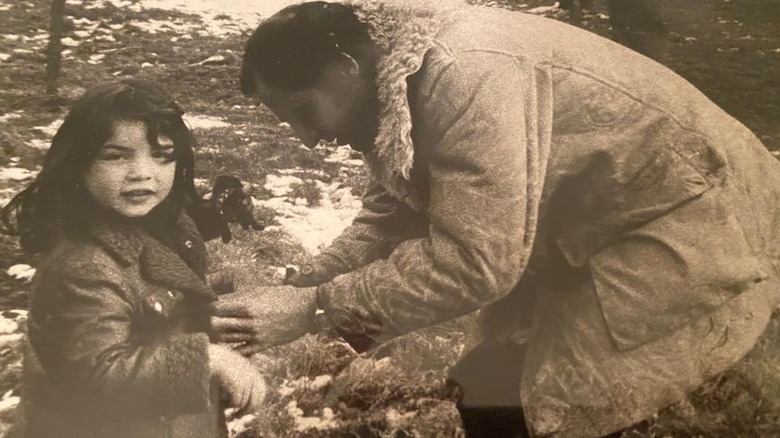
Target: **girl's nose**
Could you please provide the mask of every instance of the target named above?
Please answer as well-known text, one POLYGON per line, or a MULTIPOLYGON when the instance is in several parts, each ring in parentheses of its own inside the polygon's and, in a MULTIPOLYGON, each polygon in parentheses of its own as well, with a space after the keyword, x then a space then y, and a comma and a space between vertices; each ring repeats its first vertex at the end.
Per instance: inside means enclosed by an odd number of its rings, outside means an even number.
POLYGON ((147 180, 152 178, 152 169, 153 161, 151 158, 141 157, 136 157, 132 162, 128 174, 128 179, 135 181, 142 181, 147 180))

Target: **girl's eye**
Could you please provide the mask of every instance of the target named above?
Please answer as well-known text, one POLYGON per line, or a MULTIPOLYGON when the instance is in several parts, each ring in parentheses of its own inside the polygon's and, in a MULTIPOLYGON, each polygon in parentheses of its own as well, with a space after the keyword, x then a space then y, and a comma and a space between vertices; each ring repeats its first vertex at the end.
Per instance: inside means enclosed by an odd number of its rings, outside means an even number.
POLYGON ((164 163, 169 163, 175 161, 175 157, 174 154, 173 149, 160 149, 162 150, 157 150, 152 153, 153 158, 164 163))
POLYGON ((99 153, 97 159, 104 161, 116 161, 125 158, 124 155, 118 152, 106 151, 107 152, 103 152, 99 153))

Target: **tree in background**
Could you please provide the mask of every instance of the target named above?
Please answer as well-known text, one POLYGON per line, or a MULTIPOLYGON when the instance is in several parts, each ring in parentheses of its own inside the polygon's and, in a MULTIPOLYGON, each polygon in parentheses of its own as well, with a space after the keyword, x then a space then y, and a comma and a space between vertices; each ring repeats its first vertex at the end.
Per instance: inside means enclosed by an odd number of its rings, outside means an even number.
POLYGON ((57 93, 57 81, 60 72, 62 47, 61 40, 63 34, 65 5, 66 0, 53 0, 51 9, 50 36, 47 52, 47 56, 46 75, 45 80, 47 93, 53 95, 57 93))

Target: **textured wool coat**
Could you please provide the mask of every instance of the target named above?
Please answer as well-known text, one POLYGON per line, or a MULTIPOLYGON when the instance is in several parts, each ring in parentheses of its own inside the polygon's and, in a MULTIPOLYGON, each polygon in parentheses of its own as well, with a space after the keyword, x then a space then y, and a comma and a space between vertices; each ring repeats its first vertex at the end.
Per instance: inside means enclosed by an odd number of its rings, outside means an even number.
POLYGON ((25 357, 22 411, 25 437, 177 438, 220 437, 227 435, 219 403, 218 387, 212 378, 208 363, 208 316, 203 306, 217 298, 204 281, 206 265, 205 246, 190 218, 182 214, 173 229, 166 233, 170 248, 136 227, 113 223, 105 223, 90 229, 79 238, 62 238, 46 256, 37 270, 28 323, 30 349, 25 357))
POLYGON ((481 339, 524 337, 529 347, 518 392, 532 436, 595 437, 616 431, 648 417, 738 361, 753 347, 778 303, 780 165, 753 134, 678 75, 655 62, 599 36, 550 19, 489 8, 441 11, 389 6, 370 1, 354 3, 383 52, 378 75, 381 120, 374 150, 364 156, 372 178, 355 222, 322 254, 340 262, 340 276, 318 287, 318 303, 332 323, 357 349, 482 308, 481 339))

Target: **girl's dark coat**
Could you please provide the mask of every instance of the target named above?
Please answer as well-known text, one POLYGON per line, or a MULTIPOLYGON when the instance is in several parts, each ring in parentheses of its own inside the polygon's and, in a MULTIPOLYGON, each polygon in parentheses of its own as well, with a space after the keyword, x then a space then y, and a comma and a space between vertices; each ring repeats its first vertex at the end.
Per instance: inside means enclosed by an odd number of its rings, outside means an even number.
POLYGON ((62 238, 47 255, 39 267, 31 301, 28 352, 25 358, 22 411, 25 437, 220 437, 226 434, 218 399, 218 390, 209 370, 207 348, 209 343, 207 314, 203 306, 217 298, 204 281, 206 262, 205 247, 190 218, 182 215, 171 232, 165 232, 168 247, 136 227, 112 223, 94 227, 78 238, 62 238))

